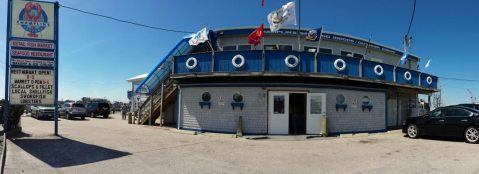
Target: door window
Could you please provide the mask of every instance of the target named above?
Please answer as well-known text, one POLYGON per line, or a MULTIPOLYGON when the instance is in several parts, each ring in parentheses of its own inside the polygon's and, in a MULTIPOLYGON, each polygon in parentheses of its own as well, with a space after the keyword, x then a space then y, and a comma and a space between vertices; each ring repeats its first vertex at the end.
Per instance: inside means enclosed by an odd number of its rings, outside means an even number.
POLYGON ((311 96, 310 103, 310 114, 321 114, 323 109, 322 106, 322 96, 311 96))
POLYGON ((444 117, 445 113, 445 111, 441 109, 439 109, 434 111, 433 111, 430 116, 432 118, 439 118, 444 117))
POLYGON ((274 96, 274 104, 273 111, 274 109, 274 114, 284 114, 285 112, 285 96, 274 96))

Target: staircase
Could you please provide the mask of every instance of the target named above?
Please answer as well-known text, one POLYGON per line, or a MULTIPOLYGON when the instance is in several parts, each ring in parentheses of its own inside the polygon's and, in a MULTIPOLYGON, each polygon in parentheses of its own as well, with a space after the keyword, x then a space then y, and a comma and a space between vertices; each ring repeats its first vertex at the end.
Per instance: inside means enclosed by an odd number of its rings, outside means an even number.
MULTIPOLYGON (((160 117, 161 115, 161 105, 166 106, 170 103, 175 101, 176 91, 176 84, 174 84, 174 80, 170 78, 169 79, 169 75, 164 82, 163 84, 164 86, 162 92, 161 84, 159 86, 155 91, 151 93, 149 97, 143 103, 140 108, 140 118, 138 123, 140 124, 147 125, 150 123, 150 119, 151 119, 151 123, 154 124, 156 119, 160 117), (162 93, 163 91, 163 96, 162 98, 162 93), (149 111, 152 110, 152 112, 149 111)), ((165 109, 164 107, 163 110, 165 109)))

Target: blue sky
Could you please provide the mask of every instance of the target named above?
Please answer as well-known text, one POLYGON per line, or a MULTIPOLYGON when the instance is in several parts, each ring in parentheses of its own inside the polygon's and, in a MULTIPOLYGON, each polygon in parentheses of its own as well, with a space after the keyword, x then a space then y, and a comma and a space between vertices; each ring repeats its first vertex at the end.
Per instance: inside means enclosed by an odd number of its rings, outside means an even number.
MULTIPOLYGON (((64 8, 60 8, 59 99, 79 99, 83 96, 105 98, 116 101, 126 101, 126 90, 131 89, 125 79, 150 71, 184 34, 167 32, 134 26, 83 14, 64 8)), ((477 53, 479 49, 479 13, 476 9, 479 5, 479 1, 471 0, 417 0, 417 11, 411 33, 413 37, 413 53, 422 57, 421 68, 429 58, 433 59, 431 65, 426 72, 443 77, 452 77, 468 79, 479 79, 474 72, 479 64, 477 53)), ((266 14, 288 2, 287 0, 265 0, 265 7, 261 8, 261 0, 161 0, 137 0, 133 1, 95 0, 59 0, 61 4, 89 11, 159 27, 190 31, 196 31, 206 26, 211 29, 246 26, 257 26, 266 21, 266 14)), ((323 25, 327 31, 333 31, 367 39, 371 36, 373 41, 397 48, 401 48, 402 37, 406 33, 412 9, 413 0, 403 0, 397 1, 381 0, 301 0, 301 26, 307 28, 315 28, 323 25)), ((479 97, 479 83, 439 79, 444 91, 443 95, 447 104, 470 102, 467 87, 479 97)), ((7 0, 2 0, 0 4, 0 43, 5 43, 7 0)), ((1 81, 5 85, 4 78, 5 46, 0 44, 0 71, 1 81)), ((1 99, 4 95, 4 85, 2 85, 0 91, 1 99)))

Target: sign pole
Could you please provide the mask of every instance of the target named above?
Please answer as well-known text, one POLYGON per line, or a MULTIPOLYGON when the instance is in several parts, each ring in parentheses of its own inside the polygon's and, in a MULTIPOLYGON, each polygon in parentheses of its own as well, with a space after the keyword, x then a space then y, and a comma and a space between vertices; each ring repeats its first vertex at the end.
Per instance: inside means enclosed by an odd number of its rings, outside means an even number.
POLYGON ((11 5, 11 0, 8 0, 7 20, 7 25, 6 44, 6 50, 5 48, 6 53, 5 60, 6 58, 5 64, 6 68, 5 69, 5 93, 3 111, 3 122, 4 132, 8 132, 8 120, 9 110, 8 112, 9 106, 9 92, 10 82, 9 77, 10 69, 9 50, 10 52, 9 45, 10 36, 11 24, 11 9, 12 3, 11 5))
POLYGON ((59 55, 58 57, 59 48, 58 50, 59 47, 58 42, 59 44, 58 31, 59 22, 58 18, 59 14, 58 15, 59 9, 59 5, 58 1, 56 2, 55 3, 55 7, 54 11, 55 11, 54 15, 55 21, 54 27, 55 49, 55 78, 54 105, 55 110, 54 111, 54 133, 57 137, 59 135, 58 132, 58 119, 59 115, 58 108, 58 69, 59 55))

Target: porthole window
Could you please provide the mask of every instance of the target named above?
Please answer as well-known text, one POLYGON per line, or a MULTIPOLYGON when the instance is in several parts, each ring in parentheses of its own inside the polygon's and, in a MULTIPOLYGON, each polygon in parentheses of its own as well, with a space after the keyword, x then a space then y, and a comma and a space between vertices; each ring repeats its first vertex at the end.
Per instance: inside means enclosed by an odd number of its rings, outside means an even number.
POLYGON ((211 99, 211 94, 208 92, 204 92, 202 95, 202 100, 205 102, 209 102, 211 99))
POLYGON ((370 98, 367 96, 363 96, 362 100, 362 104, 365 105, 369 105, 370 103, 370 98))
POLYGON ((233 96, 233 100, 236 102, 242 102, 243 101, 243 97, 241 93, 240 92, 236 92, 233 96))

